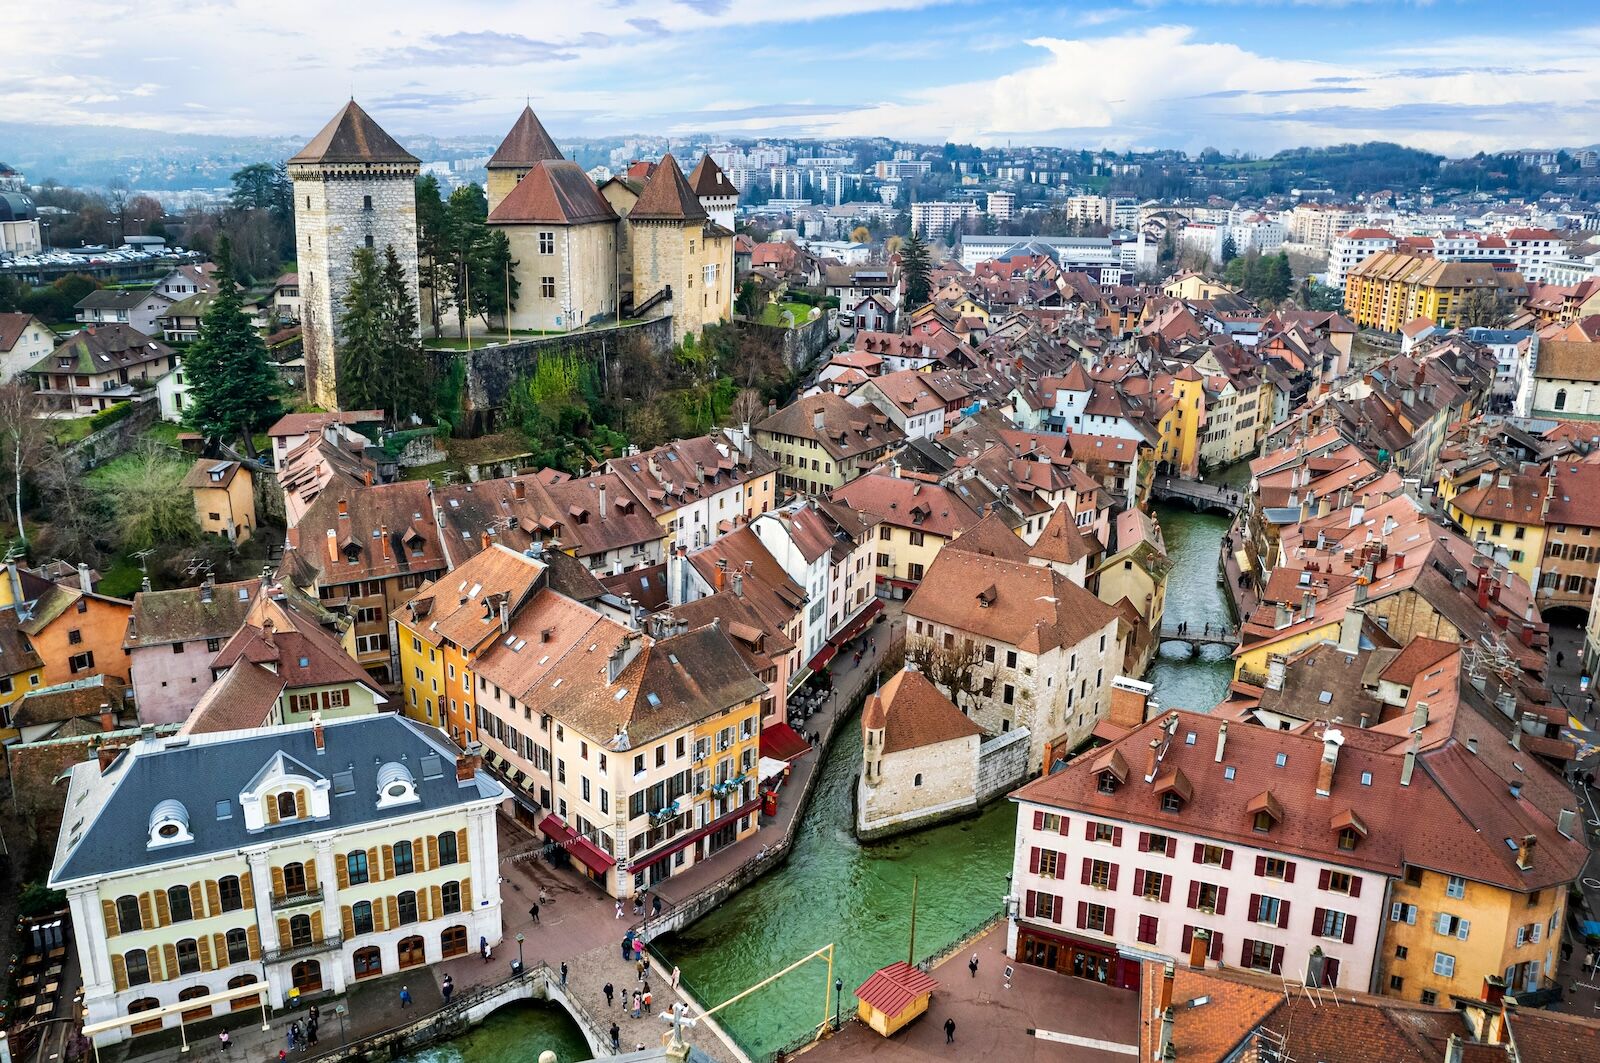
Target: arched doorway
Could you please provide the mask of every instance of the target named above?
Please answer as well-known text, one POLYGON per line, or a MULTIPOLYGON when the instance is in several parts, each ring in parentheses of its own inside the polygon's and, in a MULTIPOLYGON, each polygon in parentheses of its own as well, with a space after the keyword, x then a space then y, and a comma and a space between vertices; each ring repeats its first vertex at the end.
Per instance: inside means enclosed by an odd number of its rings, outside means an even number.
POLYGON ((368 946, 357 949, 353 955, 353 970, 356 978, 371 977, 382 973, 382 959, 380 950, 375 946, 368 946))
POLYGON ((446 928, 441 935, 441 947, 442 957, 447 958, 466 954, 468 950, 468 936, 466 927, 462 925, 455 925, 446 928))
MULTIPOLYGON (((127 1011, 130 1016, 138 1013, 157 1009, 161 1006, 158 999, 151 997, 137 999, 130 1003, 127 1011)), ((136 1035, 158 1031, 164 1026, 161 1017, 144 1022, 131 1025, 131 1032, 136 1035)))
POLYGON ((398 966, 403 969, 420 965, 426 963, 424 940, 421 936, 414 935, 403 939, 398 943, 398 966))
POLYGON ((320 962, 316 960, 303 960, 295 964, 292 969, 292 984, 303 995, 322 990, 323 985, 321 973, 320 962))
MULTIPOLYGON (((182 990, 178 995, 179 1002, 197 999, 210 995, 210 989, 203 985, 195 985, 182 990)), ((209 1018, 212 1014, 212 1009, 210 1005, 206 1005, 182 1012, 182 1019, 186 1022, 209 1018)))
MULTIPOLYGON (((237 1011, 260 1007, 259 997, 245 996, 232 1000, 230 1004, 230 1010, 237 1011)), ((235 989, 258 983, 256 975, 246 974, 231 978, 227 984, 227 989, 235 989)))

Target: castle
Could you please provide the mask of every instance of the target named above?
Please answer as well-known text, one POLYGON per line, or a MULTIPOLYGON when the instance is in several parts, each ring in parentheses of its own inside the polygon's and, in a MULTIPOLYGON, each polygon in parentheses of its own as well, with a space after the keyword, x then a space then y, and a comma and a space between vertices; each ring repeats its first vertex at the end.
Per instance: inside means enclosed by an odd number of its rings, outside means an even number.
MULTIPOLYGON (((688 178, 670 153, 654 164, 640 163, 597 187, 575 163, 567 161, 531 108, 524 108, 487 165, 488 224, 507 235, 518 291, 509 326, 516 330, 563 331, 622 316, 671 316, 675 343, 731 316, 734 292, 734 235, 731 228, 738 190, 710 157, 703 157, 688 178)), ((326 409, 337 409, 337 324, 349 278, 351 255, 363 246, 378 250, 393 244, 418 299, 415 186, 420 161, 405 150, 352 100, 288 165, 295 192, 296 238, 305 309, 301 320, 310 401, 326 409)))

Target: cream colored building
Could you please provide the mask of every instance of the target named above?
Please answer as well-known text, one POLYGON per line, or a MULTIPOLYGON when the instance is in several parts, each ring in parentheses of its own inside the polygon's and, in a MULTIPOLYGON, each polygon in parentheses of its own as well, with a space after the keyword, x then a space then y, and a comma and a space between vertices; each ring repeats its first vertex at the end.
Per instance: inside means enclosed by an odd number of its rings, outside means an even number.
POLYGON ((50 886, 67 892, 83 984, 88 1034, 98 1045, 257 1003, 253 989, 264 986, 269 1006, 284 1007, 293 989, 303 1000, 345 991, 353 982, 431 964, 501 941, 495 808, 505 791, 479 769, 479 757, 463 753, 434 731, 390 713, 320 724, 146 740, 73 768, 50 886))
POLYGON ((873 839, 956 815, 977 807, 979 752, 984 733, 922 674, 909 669, 900 671, 869 698, 862 717, 863 765, 857 788, 856 834, 873 839))
POLYGON ((660 297, 664 302, 655 305, 670 306, 675 342, 699 333, 707 325, 731 319, 734 285, 734 233, 712 221, 671 154, 667 154, 657 163, 637 199, 627 211, 624 227, 629 231, 625 241, 631 251, 631 279, 634 310, 660 297))

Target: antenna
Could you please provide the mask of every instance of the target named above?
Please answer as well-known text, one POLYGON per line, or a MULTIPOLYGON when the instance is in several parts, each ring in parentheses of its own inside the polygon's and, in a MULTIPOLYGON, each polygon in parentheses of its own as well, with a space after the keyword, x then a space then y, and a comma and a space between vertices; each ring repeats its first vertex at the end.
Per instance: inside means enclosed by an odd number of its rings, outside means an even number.
POLYGON ((192 578, 198 575, 203 577, 211 575, 215 568, 215 562, 203 557, 195 556, 185 560, 185 575, 192 578))
POLYGON ((134 552, 132 556, 136 558, 139 562, 140 570, 143 575, 148 575, 147 562, 148 557, 154 552, 153 548, 143 550, 134 552))

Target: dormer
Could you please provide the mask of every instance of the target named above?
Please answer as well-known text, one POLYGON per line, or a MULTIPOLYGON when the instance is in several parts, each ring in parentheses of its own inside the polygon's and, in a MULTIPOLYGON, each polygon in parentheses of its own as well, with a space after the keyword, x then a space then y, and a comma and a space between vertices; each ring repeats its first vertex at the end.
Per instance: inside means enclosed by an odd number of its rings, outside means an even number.
POLYGON ((1181 769, 1174 767, 1159 774, 1154 781, 1154 791, 1160 801, 1161 811, 1172 813, 1181 812, 1183 808, 1192 798, 1192 785, 1181 769))
POLYGON ((179 800, 169 799, 158 803, 152 811, 149 824, 147 848, 155 849, 185 844, 193 841, 187 809, 179 800))
POLYGON ((1342 851, 1354 851, 1366 836, 1368 832, 1364 823, 1353 810, 1345 810, 1332 818, 1330 827, 1336 833, 1338 848, 1342 851))
POLYGON ((409 769, 403 763, 390 761, 378 768, 376 806, 381 809, 419 802, 421 797, 417 793, 415 780, 409 769))
POLYGON ((1246 811, 1252 818, 1252 829, 1259 833, 1267 833, 1283 820, 1283 811, 1281 805, 1275 796, 1269 789, 1255 796, 1246 807, 1246 811))
POLYGON ((238 796, 247 831, 254 831, 273 828, 286 823, 325 819, 329 814, 330 783, 326 777, 288 754, 275 753, 238 796))
POLYGON ((1098 791, 1103 794, 1112 794, 1127 780, 1129 768, 1119 749, 1112 748, 1093 763, 1092 770, 1096 778, 1098 791))

